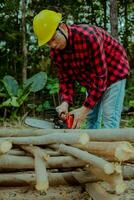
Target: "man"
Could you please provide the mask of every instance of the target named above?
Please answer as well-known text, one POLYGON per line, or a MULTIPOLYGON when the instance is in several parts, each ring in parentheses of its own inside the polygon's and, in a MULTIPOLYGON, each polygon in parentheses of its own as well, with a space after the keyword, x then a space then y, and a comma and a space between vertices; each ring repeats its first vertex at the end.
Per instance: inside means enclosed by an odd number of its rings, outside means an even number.
POLYGON ((101 124, 101 116, 103 116, 103 123, 105 128, 118 128, 120 123, 121 114, 125 90, 125 86, 126 78, 129 73, 129 66, 125 51, 119 42, 115 39, 107 32, 101 28, 95 26, 81 25, 76 25, 68 26, 61 22, 62 14, 49 10, 44 10, 34 17, 33 24, 34 31, 38 39, 39 46, 46 44, 50 46, 51 50, 50 52, 51 58, 58 68, 58 76, 60 83, 60 89, 59 93, 62 101, 61 105, 57 107, 59 114, 67 114, 69 106, 73 103, 74 89, 75 80, 76 81, 86 88, 87 92, 86 98, 82 105, 79 109, 75 109, 70 113, 74 115, 74 120, 72 128, 80 128, 81 123, 88 117, 88 122, 87 124, 88 128, 100 128, 101 124))

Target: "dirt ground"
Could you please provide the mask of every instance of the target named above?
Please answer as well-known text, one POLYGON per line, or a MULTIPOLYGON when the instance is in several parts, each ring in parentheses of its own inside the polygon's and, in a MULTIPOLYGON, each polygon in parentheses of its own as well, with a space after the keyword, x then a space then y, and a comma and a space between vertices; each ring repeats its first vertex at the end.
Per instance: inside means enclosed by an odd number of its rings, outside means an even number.
MULTIPOLYGON (((88 194, 84 189, 84 187, 78 186, 60 186, 58 187, 50 187, 47 193, 48 194, 37 192, 34 188, 26 187, 18 187, 12 188, 14 187, 8 188, 0 188, 0 200, 91 200, 90 196, 88 194)), ((119 196, 119 200, 134 200, 134 180, 130 180, 132 181, 126 181, 127 185, 127 189, 126 189, 125 193, 119 196)))

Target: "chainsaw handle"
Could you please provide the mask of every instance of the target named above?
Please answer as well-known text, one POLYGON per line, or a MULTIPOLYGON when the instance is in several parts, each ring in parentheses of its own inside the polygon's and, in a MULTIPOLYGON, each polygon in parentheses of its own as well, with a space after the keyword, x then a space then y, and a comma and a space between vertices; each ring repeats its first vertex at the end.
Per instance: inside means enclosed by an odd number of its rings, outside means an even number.
POLYGON ((67 114, 66 114, 63 112, 61 112, 59 116, 65 123, 68 129, 71 129, 73 124, 74 119, 74 115, 69 113, 67 114), (63 116, 64 116, 64 117, 63 118, 63 116))
POLYGON ((73 124, 74 119, 74 115, 72 114, 67 114, 65 121, 66 124, 68 129, 71 129, 73 124))

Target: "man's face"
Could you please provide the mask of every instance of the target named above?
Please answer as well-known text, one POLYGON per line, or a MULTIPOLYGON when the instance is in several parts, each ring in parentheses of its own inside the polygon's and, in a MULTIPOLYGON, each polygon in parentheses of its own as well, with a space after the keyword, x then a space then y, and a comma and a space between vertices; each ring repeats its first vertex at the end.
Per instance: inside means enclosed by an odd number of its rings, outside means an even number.
MULTIPOLYGON (((60 50, 64 49, 66 46, 67 42, 64 36, 61 32, 57 30, 49 42, 47 43, 50 47, 51 48, 55 49, 60 50)), ((60 28, 63 32, 64 32, 64 29, 60 28)))

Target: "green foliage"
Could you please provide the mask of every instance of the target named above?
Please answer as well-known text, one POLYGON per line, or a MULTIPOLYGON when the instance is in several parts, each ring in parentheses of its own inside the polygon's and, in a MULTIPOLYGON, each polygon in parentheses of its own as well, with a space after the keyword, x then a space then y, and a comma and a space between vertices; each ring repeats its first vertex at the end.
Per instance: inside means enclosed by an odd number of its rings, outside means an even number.
POLYGON ((54 94, 58 93, 59 89, 59 83, 57 78, 53 78, 49 77, 48 79, 48 83, 47 83, 46 87, 49 91, 49 94, 54 94))
POLYGON ((46 100, 46 101, 41 104, 37 105, 33 103, 34 104, 27 104, 27 107, 31 109, 32 110, 34 110, 39 113, 43 112, 44 110, 50 108, 50 102, 46 100))
POLYGON ((129 103, 129 105, 130 107, 134 107, 134 100, 130 100, 129 103))
POLYGON ((2 81, 4 85, 6 90, 8 91, 6 92, 10 95, 8 96, 16 96, 18 91, 19 85, 18 87, 18 83, 12 76, 8 75, 4 77, 2 81))
POLYGON ((35 92, 39 91, 43 89, 46 83, 47 77, 46 73, 44 72, 39 72, 32 77, 26 80, 24 84, 20 85, 18 83, 14 78, 14 77, 8 75, 4 77, 1 81, 3 84, 3 89, 1 89, 1 93, 4 94, 3 102, 0 104, 0 108, 7 107, 9 107, 14 108, 14 112, 17 112, 18 109, 24 102, 27 98, 28 96, 31 92, 35 92), (16 107, 17 109, 15 109, 16 107))
POLYGON ((44 88, 45 85, 47 80, 47 76, 45 72, 40 72, 34 75, 34 76, 30 78, 25 81, 23 87, 26 88, 30 85, 31 85, 30 91, 32 92, 36 92, 39 91, 44 88))

